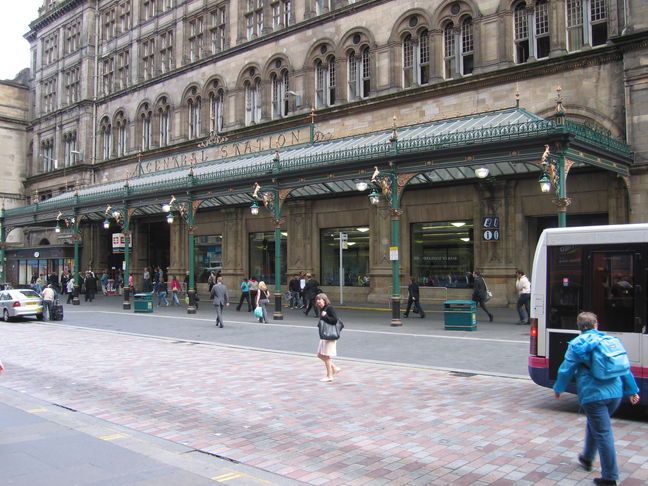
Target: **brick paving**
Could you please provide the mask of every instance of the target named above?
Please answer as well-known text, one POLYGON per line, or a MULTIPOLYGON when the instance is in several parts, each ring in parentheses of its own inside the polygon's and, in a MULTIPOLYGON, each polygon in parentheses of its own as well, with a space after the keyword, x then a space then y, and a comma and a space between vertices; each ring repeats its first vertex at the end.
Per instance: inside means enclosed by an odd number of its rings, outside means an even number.
MULTIPOLYGON (((262 351, 32 323, 13 323, 0 326, 1 355, 8 371, 0 378, 0 385, 126 427, 314 485, 533 485, 588 485, 598 472, 585 473, 574 462, 582 442, 584 421, 573 396, 554 401, 551 391, 525 380, 337 359, 343 371, 334 383, 320 383, 325 368, 317 358, 294 354, 262 351)), ((615 431, 621 477, 626 486, 645 485, 648 481, 648 424, 644 421, 615 419, 615 431)), ((344 339, 338 344, 339 355, 344 356, 344 339)))

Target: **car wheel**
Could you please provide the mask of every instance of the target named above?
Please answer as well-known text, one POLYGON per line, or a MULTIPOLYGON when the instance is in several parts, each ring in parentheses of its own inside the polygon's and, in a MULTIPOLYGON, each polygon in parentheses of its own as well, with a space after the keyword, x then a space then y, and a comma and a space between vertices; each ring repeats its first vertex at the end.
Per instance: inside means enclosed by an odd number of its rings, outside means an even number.
POLYGON ((10 320, 9 314, 7 309, 4 309, 3 314, 3 319, 5 322, 9 322, 10 320))

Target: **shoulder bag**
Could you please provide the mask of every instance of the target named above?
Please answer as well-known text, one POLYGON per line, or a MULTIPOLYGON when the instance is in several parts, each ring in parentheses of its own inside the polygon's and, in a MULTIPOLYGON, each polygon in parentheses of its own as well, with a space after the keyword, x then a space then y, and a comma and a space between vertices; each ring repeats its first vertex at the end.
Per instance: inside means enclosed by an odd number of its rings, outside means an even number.
POLYGON ((483 279, 486 290, 486 294, 484 300, 484 302, 487 302, 492 299, 493 295, 491 291, 489 290, 487 285, 485 279, 483 279))
POLYGON ((335 324, 330 324, 323 319, 319 319, 318 326, 320 339, 325 340, 338 340, 340 337, 341 331, 344 327, 343 323, 339 317, 335 324))

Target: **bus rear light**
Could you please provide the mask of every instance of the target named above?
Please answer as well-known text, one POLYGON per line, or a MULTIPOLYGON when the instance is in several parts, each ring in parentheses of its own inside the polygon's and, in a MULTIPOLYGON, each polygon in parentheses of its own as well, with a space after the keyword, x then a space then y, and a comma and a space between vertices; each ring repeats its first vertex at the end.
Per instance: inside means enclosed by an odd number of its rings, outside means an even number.
POLYGON ((536 356, 538 351, 538 318, 530 318, 530 354, 536 356))

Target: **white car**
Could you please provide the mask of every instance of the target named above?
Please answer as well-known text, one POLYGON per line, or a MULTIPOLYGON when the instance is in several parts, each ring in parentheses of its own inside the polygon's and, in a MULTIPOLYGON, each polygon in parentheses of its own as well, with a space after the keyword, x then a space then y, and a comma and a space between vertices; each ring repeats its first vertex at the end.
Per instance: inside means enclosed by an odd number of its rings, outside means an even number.
POLYGON ((39 294, 33 290, 29 289, 12 289, 0 291, 0 310, 3 320, 7 322, 14 317, 34 316, 40 320, 43 320, 43 301, 39 294))

